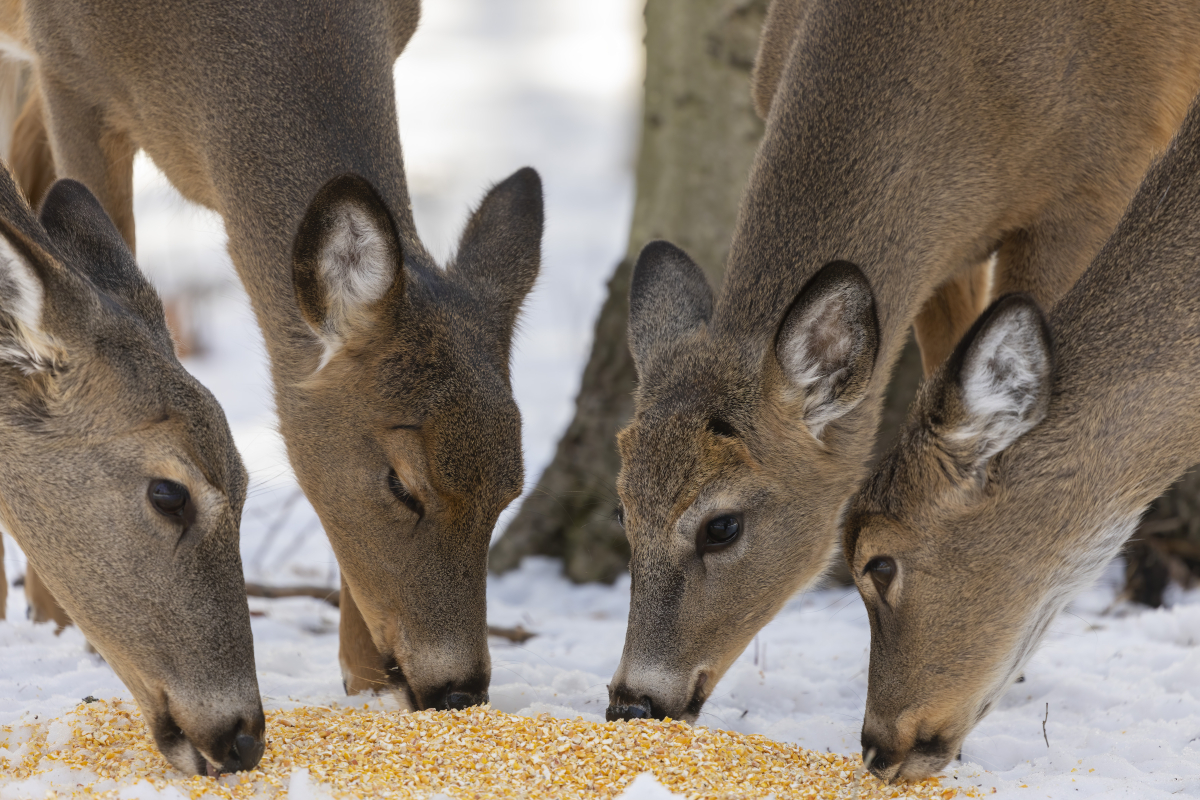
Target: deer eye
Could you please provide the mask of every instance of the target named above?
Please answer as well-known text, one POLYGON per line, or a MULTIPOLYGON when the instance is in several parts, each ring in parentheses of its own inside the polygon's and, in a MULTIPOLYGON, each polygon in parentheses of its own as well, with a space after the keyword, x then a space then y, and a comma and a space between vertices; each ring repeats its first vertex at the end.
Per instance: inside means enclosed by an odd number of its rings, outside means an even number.
POLYGON ((719 417, 714 416, 709 418, 706 425, 708 431, 719 437, 732 438, 737 436, 737 432, 729 422, 719 417))
POLYGON ((867 564, 863 573, 870 576, 881 598, 886 602, 886 594, 896 574, 896 563, 891 557, 877 557, 871 559, 867 564))
POLYGON ((423 504, 412 495, 406 488, 393 469, 389 471, 388 480, 389 489, 395 498, 420 518, 424 516, 424 511, 423 504))
POLYGON ((710 520, 702 526, 700 548, 701 552, 713 552, 725 548, 737 539, 741 532, 743 526, 741 516, 734 514, 723 514, 710 520))
POLYGON ((151 481, 148 490, 148 498, 156 511, 165 516, 184 522, 190 522, 193 514, 189 514, 190 506, 190 495, 186 487, 174 481, 163 479, 151 481))

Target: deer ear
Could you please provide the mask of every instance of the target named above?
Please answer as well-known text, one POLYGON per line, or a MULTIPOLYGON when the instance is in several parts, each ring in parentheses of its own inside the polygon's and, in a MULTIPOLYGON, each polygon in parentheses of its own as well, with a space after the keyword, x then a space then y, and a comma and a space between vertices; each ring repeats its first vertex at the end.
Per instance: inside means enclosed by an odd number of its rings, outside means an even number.
POLYGON ((469 220, 460 241, 453 271, 466 277, 497 303, 502 313, 506 329, 511 332, 522 303, 536 281, 540 264, 541 242, 543 231, 543 196, 540 178, 535 170, 525 167, 492 188, 469 220))
POLYGON ((368 181, 354 174, 346 174, 329 181, 317 192, 305 213, 296 236, 293 252, 293 282, 301 315, 324 346, 321 368, 339 351, 352 331, 370 326, 374 320, 370 313, 376 305, 388 297, 394 301, 404 296, 404 275, 402 249, 394 221, 385 204, 368 181))
POLYGON ((160 298, 138 268, 132 253, 98 201, 83 184, 69 179, 56 181, 46 195, 39 216, 39 220, 64 263, 84 274, 96 288, 116 299, 146 322, 163 347, 173 353, 173 345, 160 298))
POLYGON ((13 227, 7 219, 0 219, 0 362, 14 366, 26 375, 51 371, 60 354, 43 323, 43 315, 49 271, 56 268, 48 254, 13 227))
POLYGON ((993 456, 1005 449, 1044 419, 1050 401, 1053 367, 1052 341, 1048 324, 1039 306, 1028 295, 1014 294, 1000 299, 985 311, 962 340, 944 367, 942 393, 956 395, 958 402, 943 403, 945 408, 956 408, 958 412, 948 414, 949 426, 943 435, 953 444, 952 451, 965 453, 975 470, 984 467, 993 456))
POLYGON ((713 293, 702 270, 684 251, 667 241, 657 240, 649 243, 643 248, 633 269, 629 303, 629 346, 639 373, 643 373, 656 354, 676 341, 709 322, 713 309, 713 293))
POLYGON ((813 436, 819 439, 826 425, 849 412, 865 397, 878 352, 879 338, 875 301, 867 279, 856 266, 839 260, 824 266, 799 294, 780 325, 775 342, 775 354, 790 389, 803 397, 803 420, 813 436))

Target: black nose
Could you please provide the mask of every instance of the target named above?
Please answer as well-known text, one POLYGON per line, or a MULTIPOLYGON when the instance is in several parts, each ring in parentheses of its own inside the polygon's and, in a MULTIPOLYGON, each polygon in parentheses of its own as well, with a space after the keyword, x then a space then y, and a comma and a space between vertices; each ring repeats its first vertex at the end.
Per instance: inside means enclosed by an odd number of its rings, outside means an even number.
POLYGON ((864 732, 861 739, 862 751, 864 762, 869 770, 878 778, 886 779, 885 773, 896 763, 894 751, 884 747, 875 736, 864 732))
POLYGON ((235 738, 225 761, 221 764, 219 770, 209 765, 208 769, 210 775, 224 774, 253 769, 258 765, 265 750, 265 742, 245 733, 239 733, 235 738))
POLYGON ((234 770, 249 770, 254 768, 258 765, 265 750, 265 742, 246 734, 239 734, 235 740, 232 754, 240 764, 234 770))
POLYGON ((649 700, 645 699, 641 702, 629 704, 613 705, 609 705, 606 711, 606 720, 610 721, 640 719, 645 719, 652 718, 652 712, 649 700))
POLYGON ((614 687, 610 686, 610 701, 606 711, 606 717, 607 721, 642 719, 663 719, 666 715, 660 704, 656 704, 649 695, 639 695, 632 689, 624 684, 614 687))
POLYGON ((490 677, 482 673, 465 681, 448 683, 420 697, 424 702, 423 708, 439 710, 460 710, 475 706, 486 704, 489 699, 487 690, 490 677))
POLYGON ((488 703, 488 693, 482 692, 451 691, 446 693, 443 699, 436 707, 440 710, 459 710, 488 703))

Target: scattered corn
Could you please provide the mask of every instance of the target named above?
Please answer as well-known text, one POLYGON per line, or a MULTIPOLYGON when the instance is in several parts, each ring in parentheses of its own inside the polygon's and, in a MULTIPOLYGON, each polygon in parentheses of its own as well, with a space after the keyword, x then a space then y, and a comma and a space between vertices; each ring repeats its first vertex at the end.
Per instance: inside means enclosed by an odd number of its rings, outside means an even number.
MULTIPOLYGON (((609 798, 617 796, 639 774, 651 771, 664 786, 689 798, 828 798, 942 800, 960 795, 937 780, 886 786, 864 772, 859 759, 820 753, 754 736, 694 727, 678 721, 591 722, 511 715, 484 707, 452 712, 395 713, 314 707, 268 712, 268 745, 259 769, 218 778, 184 777, 165 762, 148 737, 137 708, 132 703, 96 701, 58 719, 27 726, 0 727, 0 781, 21 780, 58 770, 71 769, 72 795, 115 799, 120 789, 144 779, 160 790, 172 786, 191 798, 285 797, 294 770, 307 769, 310 780, 338 797, 427 798, 436 793, 472 800, 488 798, 609 798)), ((981 796, 970 786, 966 796, 981 796)))

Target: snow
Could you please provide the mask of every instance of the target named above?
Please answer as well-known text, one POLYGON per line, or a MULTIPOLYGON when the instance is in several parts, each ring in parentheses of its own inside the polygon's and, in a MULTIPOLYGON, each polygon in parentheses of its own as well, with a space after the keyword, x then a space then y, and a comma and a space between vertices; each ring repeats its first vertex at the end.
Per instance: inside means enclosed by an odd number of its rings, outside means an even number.
MULTIPOLYGON (((527 479, 536 481, 568 419, 605 282, 626 248, 641 73, 639 0, 445 0, 425 4, 423 25, 397 66, 400 121, 418 228, 434 255, 447 256, 470 209, 489 184, 530 163, 542 173, 548 201, 543 275, 526 309, 513 360, 515 393, 524 415, 527 479)), ((1200 795, 1200 593, 1173 592, 1170 607, 1156 611, 1113 602, 1120 578, 1115 568, 1058 619, 1024 675, 966 741, 962 762, 947 770, 947 783, 997 788, 996 798, 1161 798, 1200 795)), ((139 260, 166 296, 200 295, 197 313, 207 352, 186 364, 221 400, 253 480, 244 518, 242 552, 250 581, 337 585, 336 563, 311 509, 295 485, 276 430, 262 341, 226 256, 219 218, 184 203, 143 158, 136 165, 139 260)), ((698 724, 754 733, 820 750, 856 753, 864 704, 870 630, 855 591, 831 587, 797 596, 760 634, 720 683, 698 724)), ((503 711, 603 719, 607 684, 620 661, 630 584, 575 586, 562 579, 556 562, 531 558, 517 571, 490 581, 489 618, 494 625, 523 625, 539 634, 521 646, 493 639, 492 705, 503 711)), ((56 718, 87 696, 130 699, 130 695, 74 628, 61 633, 25 622, 22 593, 14 590, 0 632, 0 725, 56 718)), ((337 660, 337 610, 315 599, 250 600, 261 689, 267 709, 345 702, 337 660)), ((48 776, 19 785, 0 776, 0 799, 45 795, 48 776)), ((290 778, 293 799, 327 796, 312 776, 300 769, 290 778)), ((627 789, 628 798, 658 800, 671 794, 645 775, 627 789)), ((9 580, 23 573, 23 558, 9 538, 5 558, 9 580)), ((124 786, 122 797, 158 797, 151 786, 124 786)), ((0 761, 21 747, 20 733, 0 745, 0 761)), ((73 786, 82 775, 53 775, 61 785, 73 786)), ((372 699, 375 707, 396 708, 394 699, 372 699)))

